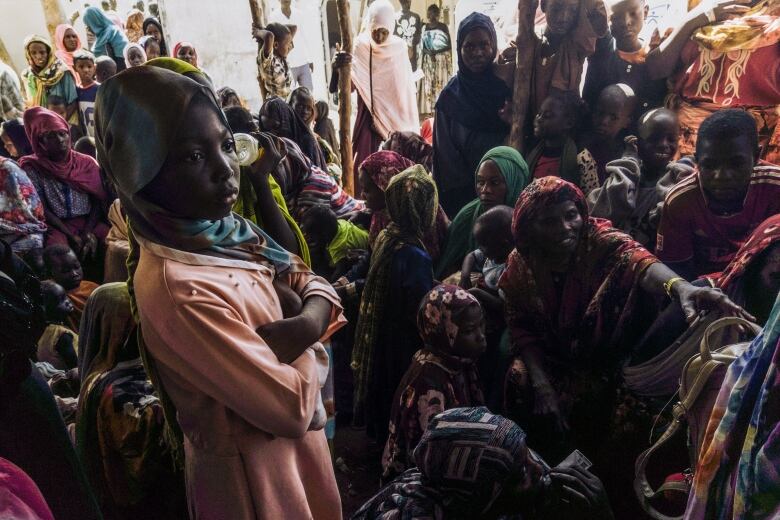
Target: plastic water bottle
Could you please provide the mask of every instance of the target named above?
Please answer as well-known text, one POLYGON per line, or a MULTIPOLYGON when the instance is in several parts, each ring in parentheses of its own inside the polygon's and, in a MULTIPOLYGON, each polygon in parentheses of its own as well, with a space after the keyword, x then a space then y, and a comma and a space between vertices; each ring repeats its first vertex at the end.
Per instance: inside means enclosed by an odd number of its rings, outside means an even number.
POLYGON ((234 136, 236 151, 241 166, 248 166, 252 164, 264 154, 264 149, 259 146, 259 141, 249 134, 243 133, 235 133, 234 136))

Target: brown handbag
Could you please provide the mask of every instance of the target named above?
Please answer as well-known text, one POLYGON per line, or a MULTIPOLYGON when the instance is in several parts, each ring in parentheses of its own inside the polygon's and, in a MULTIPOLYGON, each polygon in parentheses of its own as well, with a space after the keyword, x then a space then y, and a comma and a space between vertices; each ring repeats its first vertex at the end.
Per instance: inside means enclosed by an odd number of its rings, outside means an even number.
POLYGON ((695 467, 701 448, 705 431, 717 396, 729 365, 746 350, 751 342, 735 342, 739 334, 738 325, 755 336, 761 332, 761 328, 755 324, 744 319, 735 317, 725 317, 717 320, 708 325, 701 338, 699 352, 688 360, 683 369, 678 392, 680 400, 673 406, 673 421, 654 445, 640 454, 635 463, 635 473, 634 488, 641 505, 649 516, 657 520, 681 520, 682 516, 674 517, 665 515, 654 508, 650 501, 667 492, 676 492, 689 494, 689 482, 666 482, 655 491, 647 480, 646 471, 650 456, 672 438, 684 422, 687 424, 691 468, 695 467), (713 351, 712 345, 722 345, 713 351))

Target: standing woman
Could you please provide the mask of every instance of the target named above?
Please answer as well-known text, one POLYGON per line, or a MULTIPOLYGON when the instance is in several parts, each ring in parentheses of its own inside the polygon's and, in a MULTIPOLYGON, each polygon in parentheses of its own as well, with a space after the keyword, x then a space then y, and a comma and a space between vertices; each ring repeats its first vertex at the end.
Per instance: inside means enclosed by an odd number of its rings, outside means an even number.
POLYGON ((144 20, 143 25, 143 31, 144 35, 151 36, 159 43, 160 57, 168 57, 169 54, 162 27, 159 21, 153 17, 149 17, 144 20))
MULTIPOLYGON (((132 292, 138 312, 144 352, 162 399, 175 407, 175 416, 184 435, 185 475, 190 517, 204 519, 341 518, 341 507, 326 437, 312 422, 318 401, 322 363, 309 347, 330 336, 343 322, 338 297, 326 281, 315 276, 300 259, 281 248, 260 229, 230 211, 238 195, 239 165, 231 132, 212 90, 188 77, 157 67, 144 66, 126 70, 102 84, 96 104, 96 136, 98 156, 109 178, 114 182, 137 244, 138 260, 130 269, 132 292), (282 302, 288 312, 284 320, 282 302)), ((265 172, 272 166, 262 159, 251 167, 265 172)))
POLYGON ((351 364, 355 378, 354 401, 354 420, 357 425, 367 424, 368 432, 381 447, 386 441, 393 397, 397 387, 421 344, 416 325, 416 315, 421 299, 433 286, 432 262, 423 244, 423 236, 434 226, 438 204, 435 182, 422 166, 416 165, 392 178, 385 191, 386 208, 390 221, 374 242, 368 275, 362 295, 351 364))
POLYGON ((441 203, 448 215, 453 216, 477 195, 474 187, 473 176, 484 154, 489 150, 504 143, 510 128, 499 116, 499 111, 511 95, 509 87, 494 73, 493 64, 497 54, 497 42, 495 29, 490 17, 480 13, 472 13, 460 23, 457 36, 458 72, 450 81, 439 96, 436 106, 434 125, 434 160, 433 173, 439 189, 441 203))
POLYGON ((66 101, 66 114, 69 120, 76 113, 78 97, 74 76, 70 73, 66 65, 55 55, 49 41, 39 36, 34 35, 27 38, 24 45, 26 58, 29 65, 22 73, 28 105, 34 107, 46 107, 49 95, 57 95, 66 101))
MULTIPOLYGON (((339 69, 352 59, 352 83, 358 94, 358 109, 353 134, 353 148, 355 155, 355 164, 360 164, 371 154, 378 150, 382 142, 394 131, 416 131, 420 128, 416 99, 416 89, 405 41, 391 33, 395 27, 395 11, 388 0, 376 0, 369 6, 367 29, 356 38, 353 57, 343 53, 336 54, 334 68, 339 69)), ((335 93, 338 77, 334 73, 331 82, 331 91, 335 93)), ((359 181, 355 178, 355 194, 360 192, 359 181)))
POLYGON ((123 54, 124 49, 128 42, 127 38, 118 26, 100 9, 96 7, 89 7, 85 10, 84 17, 84 23, 95 35, 95 41, 92 46, 91 50, 96 57, 104 56, 109 56, 116 62, 118 71, 124 70, 125 66, 123 54))
POLYGON ((433 115, 436 101, 439 94, 449 80, 452 74, 451 45, 451 37, 447 25, 439 21, 440 9, 438 5, 433 4, 428 7, 427 15, 428 23, 423 27, 422 38, 422 70, 424 74, 421 81, 418 96, 419 111, 421 118, 427 118, 433 115))
POLYGON ((81 41, 75 29, 69 24, 59 24, 55 30, 55 45, 57 49, 54 53, 60 61, 66 66, 73 76, 76 83, 77 87, 81 87, 80 77, 75 72, 73 68, 73 54, 77 51, 81 49, 81 41))

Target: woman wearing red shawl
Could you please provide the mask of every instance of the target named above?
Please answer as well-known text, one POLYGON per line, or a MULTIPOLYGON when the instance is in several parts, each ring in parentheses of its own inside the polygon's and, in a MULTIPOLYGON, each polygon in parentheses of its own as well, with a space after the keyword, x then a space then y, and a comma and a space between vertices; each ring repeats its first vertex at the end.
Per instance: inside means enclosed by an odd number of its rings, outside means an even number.
MULTIPOLYGON (((391 222, 386 210, 386 203, 384 193, 391 178, 414 165, 412 161, 392 151, 380 151, 371 155, 360 165, 358 173, 363 192, 362 196, 367 206, 372 212, 369 234, 369 242, 372 246, 380 232, 391 222)), ((433 228, 424 235, 423 244, 434 263, 438 260, 449 226, 449 220, 441 207, 439 206, 433 228)))
POLYGON ((44 204, 45 218, 49 228, 46 237, 46 244, 67 244, 83 256, 95 253, 99 241, 104 239, 108 230, 107 224, 102 221, 102 206, 109 199, 102 182, 97 162, 91 157, 72 150, 68 123, 60 116, 46 108, 34 107, 24 113, 24 125, 34 153, 20 159, 19 164, 27 172, 44 204))
POLYGON ((589 217, 584 195, 575 185, 556 177, 546 177, 535 181, 521 194, 515 207, 512 227, 516 248, 511 254, 499 285, 506 295, 506 319, 512 335, 513 348, 517 356, 509 370, 507 385, 507 406, 529 429, 529 434, 538 438, 541 451, 562 458, 574 445, 596 456, 606 436, 615 402, 616 378, 620 363, 628 351, 627 334, 637 334, 638 297, 642 293, 668 296, 679 301, 690 320, 701 309, 717 307, 728 313, 745 313, 717 289, 695 287, 678 276, 629 236, 613 228, 608 220, 589 217), (548 420, 531 420, 532 415, 542 416, 548 420))

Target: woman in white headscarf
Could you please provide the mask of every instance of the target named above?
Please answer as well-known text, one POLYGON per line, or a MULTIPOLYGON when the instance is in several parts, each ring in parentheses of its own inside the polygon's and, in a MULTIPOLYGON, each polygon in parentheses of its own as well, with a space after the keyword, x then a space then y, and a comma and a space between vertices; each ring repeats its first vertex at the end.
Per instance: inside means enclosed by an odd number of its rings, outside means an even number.
MULTIPOLYGON (((352 61, 352 83, 358 94, 358 111, 353 133, 353 150, 356 157, 355 164, 360 165, 364 159, 378 150, 382 142, 394 131, 408 131, 419 132, 419 118, 416 100, 416 90, 406 44, 402 39, 392 34, 395 24, 395 11, 388 0, 376 0, 369 6, 368 21, 363 31, 356 39, 353 55, 341 52, 336 57, 333 69, 338 69, 352 61)), ((335 93, 338 75, 334 74, 331 83, 331 91, 335 93)), ((360 193, 360 187, 355 173, 355 193, 360 193)))

